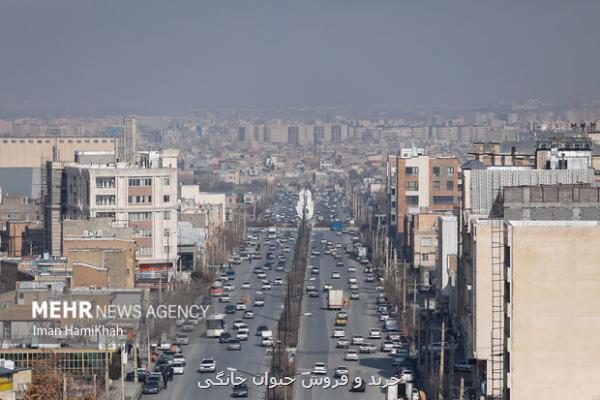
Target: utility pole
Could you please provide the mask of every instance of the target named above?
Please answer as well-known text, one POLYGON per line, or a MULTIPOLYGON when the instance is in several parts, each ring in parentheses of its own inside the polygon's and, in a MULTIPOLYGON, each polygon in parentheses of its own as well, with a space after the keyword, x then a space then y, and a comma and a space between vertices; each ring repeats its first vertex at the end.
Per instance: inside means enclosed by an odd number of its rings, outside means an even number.
MULTIPOLYGON (((121 400, 125 400, 124 385, 124 359, 126 359, 126 355, 124 346, 122 346, 121 354, 120 371, 121 395, 121 400)), ((135 375, 137 375, 137 372, 135 372, 135 375)))
POLYGON ((406 259, 404 259, 403 264, 403 268, 402 289, 403 296, 402 305, 402 310, 403 320, 405 320, 406 312, 406 297, 407 293, 406 292, 407 288, 406 283, 407 268, 407 264, 406 259))
POLYGON ((65 373, 63 373, 63 397, 62 395, 63 400, 67 400, 68 399, 67 390, 67 377, 65 373))
POLYGON ((460 382, 459 393, 459 400, 464 400, 464 388, 465 390, 464 384, 465 386, 464 380, 464 376, 461 376, 460 382))
POLYGON ((93 400, 96 400, 97 398, 97 377, 95 373, 93 375, 93 400))
POLYGON ((444 364, 445 342, 445 321, 442 321, 441 332, 441 347, 440 360, 439 371, 438 394, 438 400, 443 400, 444 388, 443 380, 444 378, 444 364))
POLYGON ((110 360, 108 348, 108 343, 106 344, 105 363, 105 393, 108 397, 109 391, 109 364, 110 360))

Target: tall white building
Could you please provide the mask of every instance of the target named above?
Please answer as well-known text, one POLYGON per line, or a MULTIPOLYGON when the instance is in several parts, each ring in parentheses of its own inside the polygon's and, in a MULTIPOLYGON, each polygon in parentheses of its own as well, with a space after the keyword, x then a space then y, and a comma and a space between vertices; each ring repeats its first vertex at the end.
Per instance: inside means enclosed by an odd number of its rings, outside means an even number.
POLYGON ((155 152, 139 153, 140 163, 84 164, 69 163, 64 166, 65 208, 65 219, 86 219, 92 217, 111 217, 118 226, 129 226, 134 228, 136 233, 137 257, 140 269, 165 269, 173 266, 177 257, 177 196, 178 190, 177 151, 165 150, 161 153, 155 152))

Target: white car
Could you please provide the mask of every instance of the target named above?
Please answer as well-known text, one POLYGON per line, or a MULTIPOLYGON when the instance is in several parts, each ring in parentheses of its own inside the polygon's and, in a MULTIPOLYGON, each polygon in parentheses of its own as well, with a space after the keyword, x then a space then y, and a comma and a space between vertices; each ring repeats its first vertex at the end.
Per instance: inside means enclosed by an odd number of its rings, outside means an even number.
POLYGON ((357 278, 354 276, 350 276, 348 279, 348 281, 350 284, 355 283, 357 283, 357 278))
POLYGON ((379 320, 383 322, 388 320, 390 316, 389 313, 385 312, 384 312, 380 314, 379 320))
POLYGON ((341 338, 346 336, 345 333, 346 332, 342 329, 334 329, 332 333, 332 337, 335 338, 341 338))
POLYGON ((339 338, 336 342, 336 347, 339 348, 348 348, 350 342, 347 338, 343 337, 344 338, 339 338))
POLYGON ((392 341, 384 341, 381 346, 381 351, 386 352, 392 352, 394 349, 394 342, 392 341))
POLYGON ((241 301, 236 303, 235 308, 236 311, 245 311, 246 309, 246 304, 243 302, 241 301))
POLYGON ((347 319, 348 317, 348 313, 344 311, 340 311, 336 313, 336 318, 338 318, 347 319))
POLYGON ((214 372, 216 369, 216 363, 214 359, 210 358, 206 358, 201 361, 201 362, 199 366, 199 371, 202 372, 214 372))
POLYGON ((249 334, 249 328, 241 328, 237 331, 236 336, 236 338, 239 340, 248 340, 249 334))
POLYGON ((350 290, 358 290, 359 286, 358 288, 358 284, 354 283, 352 283, 351 285, 350 283, 350 287, 349 285, 350 290))
POLYGON ((261 287, 261 290, 271 290, 272 287, 270 283, 263 283, 261 287))
POLYGON ((246 325, 243 320, 239 319, 233 322, 233 328, 236 329, 242 328, 245 324, 246 325))
POLYGON ((219 302, 223 303, 227 303, 231 301, 231 299, 229 295, 227 294, 222 294, 219 298, 219 302))
POLYGON ((244 282, 243 284, 242 282, 241 289, 250 289, 251 287, 251 283, 249 282, 244 282))
POLYGON ((360 296, 358 292, 352 292, 350 296, 350 300, 359 300, 360 298, 360 296))
POLYGON ((318 374, 322 375, 326 375, 327 373, 327 368, 325 363, 321 362, 318 362, 314 364, 313 368, 312 373, 316 375, 318 374))
POLYGON ((254 317, 254 313, 252 311, 248 310, 244 313, 243 318, 246 319, 253 319, 254 317))
POLYGON ((273 345, 273 341, 270 337, 266 337, 262 339, 261 344, 262 347, 272 347, 273 345))
POLYGON ((189 343, 189 339, 188 335, 184 334, 178 334, 176 337, 176 343, 182 345, 188 345, 189 343))
POLYGON ((235 285, 231 284, 232 283, 228 283, 223 285, 223 290, 226 291, 230 292, 234 290, 235 289, 235 285))
POLYGON ((352 267, 348 267, 348 272, 350 273, 354 273, 356 272, 356 268, 351 266, 352 267))
POLYGON ((332 279, 340 279, 341 276, 339 272, 333 272, 332 275, 332 279))
POLYGON ((402 381, 403 382, 412 382, 413 380, 413 371, 408 369, 404 369, 406 370, 402 370, 399 377, 402 381))
POLYGON ((380 339, 381 337, 381 333, 380 329, 376 328, 374 328, 370 330, 369 334, 369 338, 374 339, 380 339))
POLYGON ((354 349, 348 349, 344 358, 347 361, 358 361, 358 351, 354 349))
POLYGON ((185 366, 186 364, 186 358, 181 354, 177 354, 173 356, 173 363, 179 363, 185 366))
POLYGON ((349 375, 349 370, 347 367, 343 366, 338 366, 335 370, 335 377, 337 378, 341 377, 345 375, 349 375))
POLYGON ((266 274, 263 272, 261 272, 257 275, 259 279, 262 279, 266 278, 266 274))
POLYGON ((365 339, 363 336, 357 335, 355 335, 351 337, 352 345, 358 345, 363 344, 365 343, 365 339))
POLYGON ((171 364, 171 368, 173 368, 173 374, 176 375, 183 375, 185 370, 184 365, 180 363, 175 363, 171 364))
POLYGON ((273 282, 273 284, 278 286, 283 285, 283 279, 280 277, 276 277, 273 282))

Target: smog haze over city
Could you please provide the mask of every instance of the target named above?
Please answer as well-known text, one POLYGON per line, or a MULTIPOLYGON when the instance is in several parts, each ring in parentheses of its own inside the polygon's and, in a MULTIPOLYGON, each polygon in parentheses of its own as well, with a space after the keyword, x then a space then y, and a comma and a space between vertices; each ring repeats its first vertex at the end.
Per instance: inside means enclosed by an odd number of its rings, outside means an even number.
POLYGON ((0 400, 174 400, 247 398, 254 400, 528 400, 600 399, 600 262, 600 78, 600 2, 591 0, 423 1, 395 0, 0 0, 0 400))

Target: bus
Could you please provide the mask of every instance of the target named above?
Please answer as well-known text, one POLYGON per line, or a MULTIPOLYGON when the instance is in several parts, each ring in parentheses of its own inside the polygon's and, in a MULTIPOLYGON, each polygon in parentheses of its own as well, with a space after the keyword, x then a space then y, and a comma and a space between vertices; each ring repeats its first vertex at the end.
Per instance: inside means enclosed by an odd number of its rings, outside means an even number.
POLYGON ((215 314, 210 316, 206 320, 206 337, 219 337, 225 330, 225 314, 215 314))
POLYGON ((223 282, 221 281, 216 281, 214 282, 213 282, 210 288, 210 296, 214 297, 218 297, 222 295, 224 291, 223 288, 223 282))

